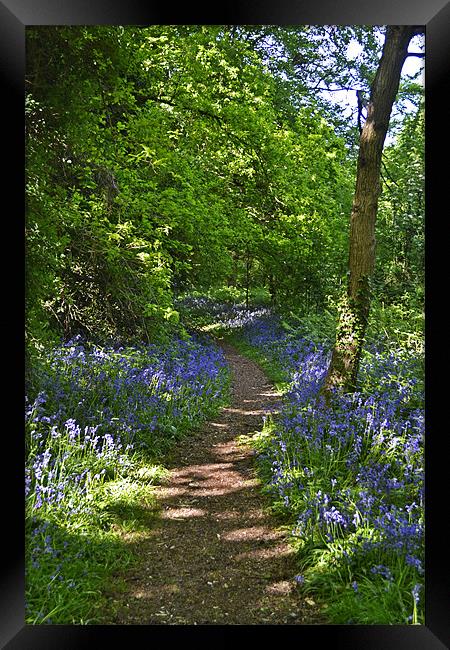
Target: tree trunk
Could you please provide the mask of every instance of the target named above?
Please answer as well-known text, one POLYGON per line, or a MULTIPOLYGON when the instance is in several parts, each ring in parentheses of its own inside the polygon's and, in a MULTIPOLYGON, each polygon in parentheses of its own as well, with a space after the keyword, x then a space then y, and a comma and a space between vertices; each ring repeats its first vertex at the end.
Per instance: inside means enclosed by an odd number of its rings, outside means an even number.
POLYGON ((401 72, 411 37, 421 31, 417 26, 388 26, 381 59, 372 85, 367 110, 367 117, 361 132, 357 170, 357 176, 350 223, 349 272, 347 294, 341 305, 334 349, 323 389, 324 396, 329 396, 331 390, 335 388, 351 391, 355 388, 370 306, 370 281, 373 274, 375 259, 375 225, 379 195, 381 191, 380 175, 381 159, 384 142, 388 128, 391 111, 399 86, 401 72))

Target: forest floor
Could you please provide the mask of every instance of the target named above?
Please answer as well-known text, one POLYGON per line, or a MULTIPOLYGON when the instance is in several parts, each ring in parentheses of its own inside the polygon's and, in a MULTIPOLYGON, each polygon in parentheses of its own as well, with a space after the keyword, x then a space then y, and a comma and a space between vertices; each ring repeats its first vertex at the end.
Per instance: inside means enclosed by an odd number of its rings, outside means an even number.
POLYGON ((104 624, 189 625, 321 624, 326 623, 318 605, 312 600, 303 596, 294 579, 298 572, 293 549, 288 545, 283 528, 269 510, 268 498, 261 493, 260 483, 255 474, 253 450, 237 441, 238 437, 261 429, 263 414, 276 411, 280 398, 257 364, 241 356, 231 346, 222 343, 232 373, 231 406, 223 408, 214 420, 206 423, 193 434, 178 443, 169 461, 170 479, 155 490, 158 507, 149 511, 146 525, 138 535, 131 534, 128 543, 135 545, 140 561, 113 582, 108 596, 111 606, 105 616, 104 624))

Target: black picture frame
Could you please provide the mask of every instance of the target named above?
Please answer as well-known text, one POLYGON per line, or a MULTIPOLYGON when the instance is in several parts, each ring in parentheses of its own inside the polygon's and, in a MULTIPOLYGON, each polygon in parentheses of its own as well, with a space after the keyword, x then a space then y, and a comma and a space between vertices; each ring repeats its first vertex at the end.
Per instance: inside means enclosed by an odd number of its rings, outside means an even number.
MULTIPOLYGON (((23 218, 25 211, 24 186, 24 102, 25 28, 32 25, 127 24, 407 24, 425 25, 426 30, 425 86, 426 98, 426 429, 426 613, 424 626, 269 626, 277 643, 280 634, 304 647, 321 646, 349 650, 396 649, 439 650, 450 647, 450 589, 447 566, 446 486, 447 468, 445 411, 443 407, 447 403, 445 349, 445 294, 435 289, 449 274, 445 272, 446 248, 448 163, 444 162, 450 151, 447 119, 449 111, 444 95, 449 74, 450 48, 450 4, 442 0, 415 1, 405 0, 340 0, 294 0, 226 2, 221 5, 186 5, 114 0, 0 0, 0 68, 3 84, 3 142, 9 138, 4 150, 3 192, 3 246, 6 265, 3 274, 3 343, 10 353, 3 365, 7 394, 3 402, 12 418, 12 426, 4 428, 2 481, 4 498, 3 561, 0 582, 0 647, 15 650, 62 649, 104 647, 111 642, 135 647, 178 639, 184 643, 197 643, 202 638, 226 643, 242 637, 242 626, 69 626, 63 625, 29 626, 24 624, 24 509, 22 429, 17 424, 23 418, 23 350, 24 312, 22 263, 16 263, 24 251, 23 218)), ((245 628, 250 634, 252 643, 267 639, 267 626, 245 628)))

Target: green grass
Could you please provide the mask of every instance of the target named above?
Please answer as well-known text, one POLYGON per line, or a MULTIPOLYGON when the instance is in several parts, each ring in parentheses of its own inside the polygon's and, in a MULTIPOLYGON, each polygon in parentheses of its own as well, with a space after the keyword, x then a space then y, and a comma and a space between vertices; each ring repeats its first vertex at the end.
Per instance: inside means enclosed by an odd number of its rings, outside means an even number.
POLYGON ((355 589, 350 587, 344 590, 340 590, 338 596, 330 598, 325 608, 325 612, 335 624, 347 624, 356 623, 360 625, 370 625, 379 624, 381 620, 386 625, 395 625, 399 623, 399 609, 402 613, 402 617, 405 621, 410 617, 411 624, 424 624, 424 620, 419 620, 415 603, 413 597, 402 584, 381 579, 375 581, 372 577, 359 582, 355 589))
POLYGON ((147 529, 157 515, 158 508, 154 494, 155 484, 163 480, 167 472, 163 467, 143 464, 127 477, 120 477, 97 484, 84 496, 89 508, 65 518, 61 518, 61 511, 48 509, 40 513, 39 519, 32 515, 27 519, 28 543, 44 549, 33 563, 29 552, 26 589, 27 607, 26 623, 31 624, 53 623, 64 624, 96 624, 102 617, 102 612, 108 603, 105 594, 112 575, 123 571, 138 560, 130 545, 130 540, 134 535, 147 529))

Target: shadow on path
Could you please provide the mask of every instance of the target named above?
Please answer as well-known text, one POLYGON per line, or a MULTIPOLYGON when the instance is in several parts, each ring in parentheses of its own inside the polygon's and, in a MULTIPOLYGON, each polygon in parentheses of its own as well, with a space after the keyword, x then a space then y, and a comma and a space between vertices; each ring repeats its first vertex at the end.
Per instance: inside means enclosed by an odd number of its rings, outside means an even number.
POLYGON ((313 602, 302 599, 294 580, 297 570, 293 552, 274 523, 253 468, 253 450, 235 442, 237 436, 261 429, 264 415, 277 410, 279 397, 256 364, 240 356, 224 343, 223 347, 232 372, 232 400, 230 406, 222 409, 214 421, 206 423, 198 432, 179 443, 172 458, 170 481, 156 491, 161 510, 155 523, 136 544, 142 560, 140 567, 125 577, 126 591, 112 595, 114 618, 106 623, 130 624, 244 624, 319 624, 325 622, 313 602))

